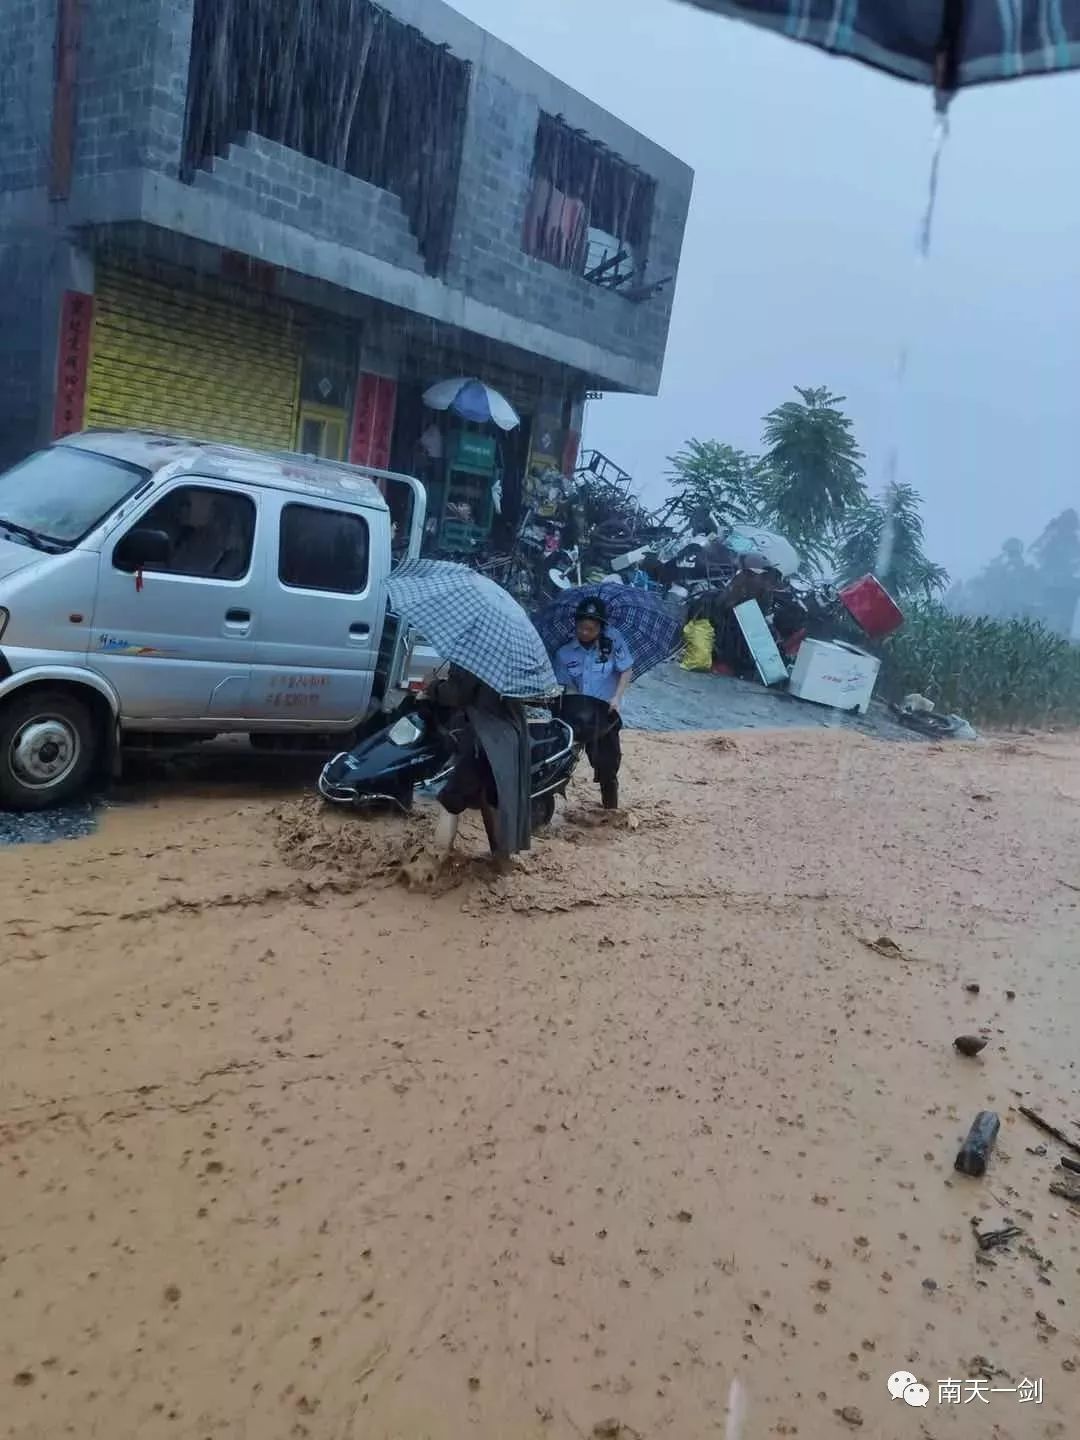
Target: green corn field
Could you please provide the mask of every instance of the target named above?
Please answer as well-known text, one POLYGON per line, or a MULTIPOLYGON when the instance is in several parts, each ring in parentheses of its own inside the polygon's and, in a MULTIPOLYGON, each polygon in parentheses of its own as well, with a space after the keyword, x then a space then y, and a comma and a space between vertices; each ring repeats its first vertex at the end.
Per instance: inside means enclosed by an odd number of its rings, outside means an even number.
POLYGON ((881 646, 883 691, 891 701, 915 691, 934 701, 940 713, 956 713, 982 726, 1063 726, 1080 724, 1080 648, 1039 624, 1028 620, 1001 621, 953 614, 933 601, 905 604, 905 626, 881 646))

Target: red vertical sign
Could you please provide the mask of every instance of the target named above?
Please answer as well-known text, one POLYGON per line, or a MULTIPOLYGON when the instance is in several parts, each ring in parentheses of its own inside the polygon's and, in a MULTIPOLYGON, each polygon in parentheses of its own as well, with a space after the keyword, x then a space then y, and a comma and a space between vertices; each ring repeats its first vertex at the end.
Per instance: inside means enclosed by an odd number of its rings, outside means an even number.
POLYGON ((396 381, 372 374, 361 374, 357 382, 348 459, 352 463, 382 469, 389 468, 393 426, 396 403, 396 381))
POLYGON ((78 291, 65 291, 62 302, 58 350, 56 391, 53 428, 54 439, 82 430, 94 303, 92 296, 78 291))

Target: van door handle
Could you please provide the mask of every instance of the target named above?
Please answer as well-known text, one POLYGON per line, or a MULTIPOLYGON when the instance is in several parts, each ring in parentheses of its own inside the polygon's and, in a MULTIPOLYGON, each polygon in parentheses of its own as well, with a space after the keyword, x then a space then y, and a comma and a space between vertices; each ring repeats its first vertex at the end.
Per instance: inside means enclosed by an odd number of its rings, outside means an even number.
POLYGON ((242 634, 247 632, 250 626, 252 617, 250 611, 245 609, 228 609, 225 614, 225 628, 230 631, 242 634))
POLYGON ((357 639, 364 639, 370 637, 370 625, 362 622, 356 622, 350 626, 349 631, 350 638, 357 639))

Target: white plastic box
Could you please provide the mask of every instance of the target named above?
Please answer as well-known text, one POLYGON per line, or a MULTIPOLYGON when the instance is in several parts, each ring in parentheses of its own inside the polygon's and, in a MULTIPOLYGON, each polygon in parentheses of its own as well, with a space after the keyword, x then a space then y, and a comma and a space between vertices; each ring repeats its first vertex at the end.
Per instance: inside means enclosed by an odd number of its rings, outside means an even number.
POLYGON ((867 713, 880 668, 880 661, 869 653, 845 642, 830 642, 808 639, 802 642, 789 680, 789 692, 801 699, 843 710, 867 713))

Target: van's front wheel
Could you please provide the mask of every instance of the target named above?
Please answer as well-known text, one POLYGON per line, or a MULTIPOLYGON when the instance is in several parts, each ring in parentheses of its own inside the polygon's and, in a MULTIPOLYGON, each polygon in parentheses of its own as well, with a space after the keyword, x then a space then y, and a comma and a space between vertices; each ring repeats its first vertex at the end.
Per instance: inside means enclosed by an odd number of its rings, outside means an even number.
POLYGON ((91 710, 75 696, 59 691, 34 691, 23 696, 15 695, 0 711, 0 806, 24 810, 37 810, 59 805, 76 797, 87 784, 95 762, 100 741, 91 710))

